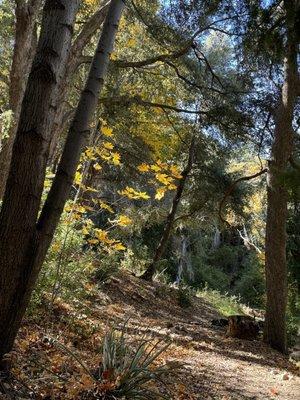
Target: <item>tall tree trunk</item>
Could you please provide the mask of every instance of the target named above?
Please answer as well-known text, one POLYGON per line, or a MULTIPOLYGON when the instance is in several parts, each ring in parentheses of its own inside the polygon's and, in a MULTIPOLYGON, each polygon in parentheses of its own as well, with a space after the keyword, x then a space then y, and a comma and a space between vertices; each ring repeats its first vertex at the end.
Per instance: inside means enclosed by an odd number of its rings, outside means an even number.
POLYGON ((3 141, 2 148, 0 155, 0 200, 3 197, 10 164, 13 145, 15 139, 17 127, 20 115, 22 102, 24 95, 28 77, 31 67, 36 48, 37 33, 36 30, 36 22, 42 0, 36 0, 22 1, 18 0, 16 3, 15 16, 16 20, 15 25, 15 39, 13 57, 10 75, 9 100, 11 109, 13 113, 13 122, 10 129, 8 138, 3 141))
POLYGON ((172 205, 166 221, 163 233, 157 248, 156 249, 153 259, 151 263, 146 270, 141 276, 141 278, 148 281, 152 281, 154 275, 156 271, 157 265, 164 253, 166 248, 167 243, 169 239, 178 207, 180 203, 187 179, 193 165, 194 154, 195 140, 193 136, 190 146, 188 161, 186 167, 182 173, 182 177, 179 182, 175 195, 173 199, 172 205))
POLYGON ((75 39, 71 49, 64 77, 59 92, 58 104, 60 105, 53 121, 50 121, 49 130, 52 132, 49 153, 49 164, 51 165, 55 159, 59 138, 62 133, 68 124, 70 118, 64 118, 68 112, 68 108, 66 105, 67 96, 74 76, 81 62, 83 51, 97 31, 101 28, 105 19, 109 7, 110 1, 106 0, 101 2, 101 6, 99 8, 85 23, 81 31, 75 39))
POLYGON ((286 316, 287 292, 286 234, 287 205, 288 197, 287 191, 282 181, 289 160, 292 154, 293 140, 293 130, 292 125, 294 109, 297 94, 296 90, 298 79, 297 54, 298 42, 296 35, 296 16, 299 11, 299 1, 285 0, 284 4, 286 12, 286 29, 287 33, 286 48, 286 54, 284 62, 284 80, 280 103, 276 111, 274 139, 272 150, 272 159, 269 166, 267 191, 268 199, 266 231, 266 279, 267 293, 266 320, 264 334, 264 340, 274 348, 282 352, 286 352, 286 316))
POLYGON ((38 240, 39 234, 36 230, 36 223, 40 207, 46 168, 48 150, 50 138, 45 135, 45 127, 55 111, 53 107, 57 94, 58 85, 64 73, 65 64, 69 51, 74 23, 79 1, 75 0, 46 0, 43 12, 42 27, 38 46, 29 77, 22 104, 19 123, 13 148, 11 164, 0 214, 0 358, 11 349, 12 345, 28 303, 32 286, 32 272, 30 261, 38 240))
MULTIPOLYGON (((99 94, 103 86, 120 18, 125 5, 123 0, 112 0, 104 26, 91 67, 86 86, 82 94, 72 123, 68 135, 59 166, 39 219, 36 224, 37 215, 26 224, 18 235, 18 248, 16 248, 16 239, 6 245, 14 242, 14 249, 19 255, 19 238, 22 234, 26 243, 21 245, 21 253, 13 270, 13 274, 6 271, 7 263, 0 260, 1 274, 1 287, 11 289, 6 291, 7 296, 3 296, 3 300, 0 304, 0 356, 10 350, 27 306, 40 269, 45 257, 69 194, 83 148, 89 132, 90 123, 96 107, 99 94), (28 232, 23 233, 27 228, 28 232)), ((40 197, 36 200, 36 186, 27 195, 27 203, 40 203, 40 197)), ((12 244, 10 244, 9 258, 6 254, 5 249, 0 247, 0 255, 8 259, 12 269, 11 256, 12 244)), ((43 171, 34 164, 33 169, 38 170, 44 179, 46 166, 44 162, 43 171)), ((23 214, 29 220, 28 215, 32 216, 31 204, 23 214)), ((16 205, 10 213, 16 215, 16 205)), ((7 236, 1 234, 2 228, 0 223, 0 238, 7 236)), ((12 183, 9 179, 7 193, 12 183)), ((47 150, 49 143, 44 143, 47 150)), ((32 152, 31 147, 27 151, 32 152)), ((65 0, 67 4, 70 0, 65 0)))
POLYGON ((96 109, 99 95, 103 87, 109 63, 110 55, 112 53, 119 22, 125 6, 125 0, 112 0, 108 12, 103 29, 91 66, 86 85, 81 95, 77 109, 67 137, 62 156, 51 188, 48 195, 38 222, 38 229, 42 237, 40 248, 48 248, 64 207, 66 201, 67 201, 83 148, 86 144, 90 133, 90 124, 96 109))

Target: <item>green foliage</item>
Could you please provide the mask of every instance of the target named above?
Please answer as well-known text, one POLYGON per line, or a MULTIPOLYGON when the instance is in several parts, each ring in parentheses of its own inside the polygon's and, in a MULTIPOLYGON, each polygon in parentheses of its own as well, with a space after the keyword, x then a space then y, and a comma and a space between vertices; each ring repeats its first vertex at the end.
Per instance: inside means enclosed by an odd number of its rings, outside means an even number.
POLYGON ((293 344, 294 345, 296 338, 299 333, 300 321, 300 300, 298 291, 296 283, 289 285, 288 299, 287 314, 287 334, 288 344, 291 348, 293 344))
POLYGON ((82 252, 83 241, 81 231, 76 230, 74 224, 65 224, 64 219, 57 229, 55 237, 49 251, 34 292, 32 297, 31 306, 29 311, 34 311, 34 308, 42 302, 45 296, 53 303, 58 297, 66 301, 77 301, 87 295, 85 285, 89 283, 94 266, 94 261, 95 255, 90 251, 82 252))
POLYGON ((122 268, 123 268, 137 275, 141 274, 146 268, 150 261, 147 246, 146 246, 141 243, 136 241, 132 247, 127 249, 124 253, 124 256, 121 262, 122 268))
POLYGON ((119 255, 113 254, 110 256, 105 256, 99 257, 100 260, 96 262, 96 265, 94 273, 93 272, 94 277, 98 284, 102 284, 106 282, 115 275, 117 274, 120 268, 120 264, 119 255))
POLYGON ((218 266, 214 265, 208 265, 204 263, 202 259, 196 258, 192 261, 194 262, 195 275, 195 279, 192 286, 199 287, 203 287, 207 286, 212 289, 223 291, 228 290, 230 281, 230 276, 221 270, 218 266))
POLYGON ((265 283, 264 279, 263 266, 259 264, 255 256, 255 255, 248 256, 244 265, 243 266, 243 271, 235 284, 234 292, 241 297, 242 301, 250 306, 260 308, 264 305, 265 283))
POLYGON ((242 246, 237 246, 233 244, 224 244, 214 251, 212 251, 208 254, 208 258, 211 264, 218 267, 225 272, 230 273, 235 270, 238 265, 240 256, 245 250, 242 246))
POLYGON ((192 304, 192 299, 191 301, 192 293, 191 289, 187 286, 183 284, 180 284, 178 289, 178 293, 177 298, 179 306, 183 308, 187 308, 191 306, 192 304))
POLYGON ((227 294, 222 294, 216 290, 212 290, 206 287, 205 289, 197 291, 197 296, 206 300, 219 311, 222 315, 227 316, 237 314, 243 314, 243 306, 240 302, 239 298, 235 296, 231 296, 227 294))

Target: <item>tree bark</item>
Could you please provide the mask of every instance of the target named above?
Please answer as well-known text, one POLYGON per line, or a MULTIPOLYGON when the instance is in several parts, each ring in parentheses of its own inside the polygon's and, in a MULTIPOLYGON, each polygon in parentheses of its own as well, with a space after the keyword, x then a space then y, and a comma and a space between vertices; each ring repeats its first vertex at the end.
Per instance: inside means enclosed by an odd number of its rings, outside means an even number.
POLYGON ((30 0, 28 1, 16 1, 15 18, 16 18, 15 27, 15 40, 12 64, 10 74, 9 101, 9 106, 13 113, 13 122, 10 129, 8 138, 3 142, 0 157, 0 200, 3 197, 10 164, 13 145, 15 139, 17 127, 20 115, 22 102, 24 95, 28 77, 32 63, 36 48, 37 33, 36 32, 36 22, 42 0, 30 0))
POLYGON ((267 302, 266 307, 266 318, 264 333, 264 340, 272 347, 284 353, 287 351, 286 334, 287 277, 286 248, 286 227, 288 194, 283 182, 283 177, 292 154, 293 142, 293 130, 292 125, 294 109, 297 95, 296 91, 298 76, 297 56, 298 40, 296 36, 296 29, 295 18, 299 9, 299 1, 285 0, 284 4, 286 12, 286 53, 284 63, 284 80, 280 102, 276 111, 274 139, 272 150, 272 159, 269 164, 267 194, 268 201, 266 231, 266 261, 265 265, 266 273, 267 302))
POLYGON ((79 61, 82 55, 83 50, 87 46, 91 39, 95 34, 97 30, 101 28, 105 19, 109 6, 110 1, 107 0, 102 2, 101 6, 88 20, 85 24, 72 45, 66 69, 64 78, 62 81, 61 87, 59 91, 59 95, 58 104, 60 105, 54 119, 50 124, 49 129, 52 133, 52 137, 49 152, 49 163, 50 166, 55 158, 59 138, 65 127, 68 122, 68 118, 64 124, 64 118, 66 114, 67 110, 66 102, 69 89, 73 78, 79 65, 79 61))
POLYGON ((74 23, 79 1, 75 0, 46 0, 43 12, 42 27, 38 46, 29 77, 22 104, 19 123, 13 148, 11 164, 0 214, 0 358, 11 349, 29 300, 36 275, 32 268, 31 259, 37 245, 39 234, 36 229, 36 223, 40 207, 46 168, 47 158, 50 138, 45 133, 45 128, 55 112, 53 108, 57 94, 59 83, 64 74, 64 70, 70 47, 74 23))
POLYGON ((172 204, 171 208, 166 221, 163 233, 157 248, 154 255, 153 260, 146 270, 141 276, 141 278, 148 281, 152 281, 154 275, 156 271, 157 265, 164 253, 166 248, 167 243, 169 239, 178 207, 180 203, 181 199, 185 186, 188 176, 192 168, 194 159, 194 154, 195 140, 193 136, 190 144, 188 161, 186 167, 181 174, 182 176, 179 182, 172 204))
MULTIPOLYGON (((69 131, 59 166, 51 188, 37 223, 36 223, 38 211, 41 200, 42 185, 37 187, 37 184, 44 181, 47 157, 43 157, 49 148, 49 140, 44 142, 40 132, 34 132, 33 137, 37 143, 43 142, 43 151, 38 161, 32 160, 31 170, 36 173, 30 174, 26 168, 26 176, 31 174, 25 196, 28 204, 23 213, 25 223, 20 227, 11 227, 12 218, 19 214, 20 207, 14 204, 9 214, 7 200, 10 196, 10 187, 14 185, 14 173, 15 169, 11 169, 0 218, 0 238, 5 238, 6 243, 0 244, 0 267, 2 267, 0 275, 1 292, 0 313, 0 357, 11 349, 12 345, 28 303, 39 272, 46 255, 65 204, 68 197, 84 145, 89 132, 90 123, 97 105, 98 96, 103 86, 108 67, 110 56, 114 43, 119 21, 125 5, 124 0, 112 0, 91 67, 85 89, 82 93, 74 118, 69 131), (34 175, 40 175, 42 179, 37 179, 34 175)), ((22 138, 21 142, 27 159, 35 147, 35 143, 26 144, 26 138, 22 138)), ((48 71, 41 70, 49 81, 55 76, 51 70, 51 76, 48 71)), ((56 2, 63 5, 66 10, 69 0, 56 2)), ((60 42, 62 42, 62 32, 57 32, 60 42)), ((20 151, 15 143, 14 148, 14 154, 20 151)), ((70 27, 70 22, 57 25, 70 27)), ((22 127, 23 108, 19 127, 22 127)), ((24 197, 23 182, 21 196, 24 197)), ((43 97, 48 99, 43 90, 43 97)))

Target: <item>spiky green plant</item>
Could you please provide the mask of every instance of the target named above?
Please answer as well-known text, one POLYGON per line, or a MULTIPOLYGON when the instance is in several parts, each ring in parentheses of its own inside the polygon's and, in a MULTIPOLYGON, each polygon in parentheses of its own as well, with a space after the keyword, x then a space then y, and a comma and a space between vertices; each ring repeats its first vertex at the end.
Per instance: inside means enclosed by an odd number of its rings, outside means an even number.
POLYGON ((174 373, 178 367, 178 364, 156 366, 155 363, 159 357, 169 346, 169 344, 163 344, 161 340, 154 343, 146 339, 141 339, 133 347, 125 337, 126 323, 120 333, 113 329, 108 330, 104 337, 101 351, 102 355, 98 370, 92 371, 81 361, 77 355, 61 344, 56 341, 56 345, 62 350, 74 358, 83 368, 86 374, 90 376, 95 382, 93 389, 84 390, 81 394, 83 399, 92 399, 111 400, 115 399, 142 400, 146 400, 169 399, 157 391, 157 384, 160 383, 164 384, 163 378, 170 373, 174 373))
POLYGON ((158 358, 169 346, 169 344, 162 345, 161 340, 153 344, 147 340, 141 340, 134 351, 125 339, 124 328, 120 335, 113 329, 106 333, 103 343, 102 350, 102 361, 100 365, 98 378, 100 382, 115 382, 114 387, 108 390, 107 394, 112 397, 119 398, 142 400, 151 400, 165 397, 156 391, 149 388, 149 384, 161 382, 163 377, 170 372, 171 368, 166 365, 160 366, 154 366, 153 364, 158 358))

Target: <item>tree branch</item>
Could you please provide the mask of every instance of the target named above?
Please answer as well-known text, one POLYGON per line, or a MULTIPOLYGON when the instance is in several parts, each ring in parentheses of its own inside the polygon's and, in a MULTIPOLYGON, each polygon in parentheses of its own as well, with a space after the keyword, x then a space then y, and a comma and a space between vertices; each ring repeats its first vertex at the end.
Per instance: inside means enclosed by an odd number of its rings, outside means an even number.
POLYGON ((106 104, 114 105, 127 106, 134 104, 140 105, 146 107, 152 107, 159 108, 163 110, 170 110, 176 112, 181 113, 205 115, 209 113, 206 111, 194 110, 186 109, 170 105, 153 102, 148 101, 144 100, 139 96, 130 97, 126 96, 119 96, 121 97, 105 98, 99 99, 99 103, 106 104))
POLYGON ((260 176, 268 171, 268 169, 266 168, 252 175, 248 176, 242 177, 233 182, 231 186, 227 189, 223 198, 220 203, 218 212, 220 220, 225 224, 229 226, 230 226, 229 222, 226 220, 224 218, 222 214, 222 210, 226 200, 231 194, 237 185, 239 183, 243 181, 248 181, 260 176))

